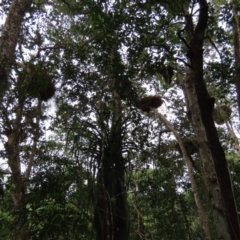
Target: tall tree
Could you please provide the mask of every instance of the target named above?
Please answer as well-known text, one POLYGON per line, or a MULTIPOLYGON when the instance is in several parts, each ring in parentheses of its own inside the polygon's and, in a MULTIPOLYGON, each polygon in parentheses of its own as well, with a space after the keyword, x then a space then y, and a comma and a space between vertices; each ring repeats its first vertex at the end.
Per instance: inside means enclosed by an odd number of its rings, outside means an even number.
MULTIPOLYGON (((208 3, 203 0, 199 0, 199 15, 197 24, 194 30, 189 33, 191 39, 188 51, 189 62, 191 66, 188 70, 188 75, 187 75, 185 91, 189 105, 191 120, 199 145, 200 154, 206 173, 209 168, 212 169, 212 174, 205 177, 212 177, 215 175, 214 171, 209 164, 214 163, 216 173, 221 195, 219 197, 219 202, 223 201, 220 208, 224 209, 225 215, 222 219, 227 219, 227 226, 223 221, 220 228, 216 226, 220 238, 229 239, 229 235, 233 239, 239 239, 240 237, 239 223, 237 211, 230 177, 226 158, 222 147, 220 143, 217 131, 213 120, 212 113, 214 105, 214 99, 210 97, 205 84, 203 74, 203 46, 208 19, 208 3)), ((187 20, 188 26, 194 26, 190 15, 187 20)))

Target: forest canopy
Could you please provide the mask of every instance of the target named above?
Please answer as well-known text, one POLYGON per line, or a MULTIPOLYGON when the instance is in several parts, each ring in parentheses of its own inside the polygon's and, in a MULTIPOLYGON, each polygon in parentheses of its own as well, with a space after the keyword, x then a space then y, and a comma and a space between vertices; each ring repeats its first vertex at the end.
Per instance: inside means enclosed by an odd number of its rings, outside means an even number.
POLYGON ((0 239, 33 240, 51 239, 66 240, 143 240, 150 239, 173 240, 177 239, 240 240, 239 216, 240 200, 240 148, 239 144, 240 88, 240 4, 237 0, 227 1, 186 0, 136 1, 64 0, 3 0, 0 4, 0 118, 0 239))

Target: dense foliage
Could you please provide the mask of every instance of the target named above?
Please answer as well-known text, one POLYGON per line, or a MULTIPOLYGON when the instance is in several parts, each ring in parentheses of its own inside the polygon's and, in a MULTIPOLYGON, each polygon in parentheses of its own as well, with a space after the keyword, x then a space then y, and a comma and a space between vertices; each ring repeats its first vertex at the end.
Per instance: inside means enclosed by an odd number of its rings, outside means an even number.
POLYGON ((240 199, 240 168, 239 125, 240 87, 240 74, 240 36, 240 4, 236 2, 211 1, 207 4, 204 0, 196 1, 149 1, 35 0, 13 0, 0 3, 0 12, 2 18, 0 48, 5 50, 0 53, 0 101, 1 161, 0 176, 0 239, 36 240, 64 239, 130 240, 153 239, 237 239, 239 228, 231 225, 234 217, 229 217, 230 212, 238 214, 240 199), (218 146, 213 144, 208 129, 208 112, 210 112, 209 122, 214 120, 220 145, 224 152, 217 162, 214 153, 218 146), (204 89, 199 88, 197 62, 195 58, 198 49, 202 56, 202 77, 204 89), (191 40, 202 35, 196 33, 204 25, 201 16, 208 13, 208 20, 202 36, 203 47, 191 40), (234 194, 229 190, 230 202, 226 202, 224 187, 231 182, 228 173, 231 177, 234 194), (196 88, 197 101, 191 99, 191 90, 196 88), (200 98, 206 93, 209 97, 204 104, 200 98), (227 208, 232 199, 236 204, 236 208, 227 208), (15 16, 18 21, 10 21, 15 16), (229 164, 224 166, 224 158, 229 164))

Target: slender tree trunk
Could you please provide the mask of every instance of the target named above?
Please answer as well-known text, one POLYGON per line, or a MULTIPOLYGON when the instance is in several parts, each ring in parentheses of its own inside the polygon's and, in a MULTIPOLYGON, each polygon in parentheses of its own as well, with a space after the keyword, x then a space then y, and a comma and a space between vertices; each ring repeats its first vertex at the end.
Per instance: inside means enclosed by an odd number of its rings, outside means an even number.
POLYGON ((14 56, 22 22, 23 22, 24 16, 30 5, 32 1, 33 0, 13 0, 10 7, 7 17, 6 21, 3 27, 2 34, 0 40, 0 50, 1 48, 0 55, 0 104, 2 101, 2 99, 5 92, 7 88, 8 82, 8 76, 10 72, 10 68, 12 64, 13 64, 15 60, 15 56, 14 56))
POLYGON ((237 92, 237 99, 238 105, 239 117, 240 119, 240 29, 237 6, 237 1, 235 0, 232 1, 233 17, 233 30, 234 44, 234 48, 235 66, 235 80, 237 92))
POLYGON ((213 120, 212 113, 214 105, 214 100, 209 96, 203 77, 203 43, 205 35, 205 30, 207 26, 208 14, 208 5, 206 0, 199 0, 199 18, 195 29, 191 37, 190 47, 188 55, 191 61, 191 68, 189 68, 184 89, 188 100, 192 124, 199 144, 200 155, 203 165, 207 180, 209 191, 213 195, 209 196, 213 199, 212 204, 213 211, 216 213, 215 220, 215 224, 218 234, 219 239, 230 239, 235 240, 240 239, 239 221, 230 177, 226 158, 222 147, 220 143, 217 131, 213 120), (218 179, 215 179, 215 172, 216 173, 218 179), (214 165, 215 171, 212 167, 212 162, 214 165), (220 189, 220 196, 218 193, 220 189))
POLYGON ((205 236, 204 240, 210 240, 211 238, 207 217, 201 202, 200 196, 196 182, 195 183, 194 173, 191 161, 189 156, 184 145, 181 137, 170 122, 160 113, 156 110, 152 109, 159 118, 162 122, 163 121, 166 126, 171 130, 179 144, 184 159, 187 167, 190 180, 194 196, 195 201, 201 224, 205 236))
POLYGON ((21 122, 22 118, 24 102, 23 100, 19 99, 19 102, 16 113, 16 118, 11 132, 8 136, 8 140, 5 144, 5 147, 9 165, 11 170, 11 174, 13 182, 15 188, 13 193, 13 197, 14 203, 16 209, 15 220, 16 223, 14 233, 14 239, 19 240, 28 240, 27 234, 28 230, 27 229, 26 221, 25 214, 25 205, 26 207, 25 198, 25 184, 22 175, 20 158, 19 149, 19 135, 21 122))

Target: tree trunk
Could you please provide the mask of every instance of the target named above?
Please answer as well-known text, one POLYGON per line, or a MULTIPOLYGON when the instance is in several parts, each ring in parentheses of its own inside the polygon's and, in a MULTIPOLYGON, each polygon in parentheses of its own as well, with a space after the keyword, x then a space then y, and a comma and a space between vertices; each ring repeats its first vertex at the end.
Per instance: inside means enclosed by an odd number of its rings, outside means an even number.
MULTIPOLYGON (((121 121, 121 117, 116 113, 114 118, 112 124, 110 136, 107 136, 107 146, 105 146, 98 175, 98 202, 96 206, 95 213, 95 221, 97 233, 97 240, 107 239, 112 240, 127 240, 128 238, 127 204, 126 198, 126 194, 124 174, 124 160, 122 157, 122 133, 121 129, 122 125, 121 121)), ((116 108, 116 112, 118 111, 118 107, 116 103, 116 108)))
POLYGON ((228 229, 228 225, 226 216, 225 211, 224 203, 223 202, 222 197, 219 191, 219 186, 215 169, 210 149, 209 148, 208 141, 205 135, 205 129, 201 121, 201 117, 199 109, 197 104, 196 97, 196 93, 194 87, 190 81, 192 81, 193 77, 189 71, 187 71, 187 78, 184 85, 184 90, 189 103, 189 109, 191 113, 191 118, 192 124, 195 132, 199 147, 199 152, 201 161, 202 161, 204 173, 203 177, 205 186, 206 186, 209 196, 211 204, 214 222, 215 226, 219 239, 230 240, 230 235, 228 229))
POLYGON ((3 96, 7 88, 8 78, 8 76, 10 72, 10 68, 13 63, 14 63, 15 59, 14 55, 20 31, 21 26, 24 16, 26 12, 30 6, 32 0, 13 0, 10 7, 5 24, 4 24, 1 37, 0 40, 0 67, 0 102, 1 104, 3 96))
POLYGON ((10 166, 13 183, 15 188, 13 193, 13 197, 15 208, 16 213, 14 217, 16 223, 14 233, 14 239, 19 240, 28 240, 27 234, 28 232, 26 223, 25 206, 26 206, 25 199, 25 185, 22 176, 20 159, 19 150, 19 135, 21 122, 22 118, 24 102, 23 100, 19 100, 19 101, 16 113, 16 118, 11 131, 8 136, 8 140, 5 144, 5 147, 8 160, 8 165, 10 166))
POLYGON ((212 113, 214 105, 214 100, 209 96, 203 77, 203 45, 205 30, 207 26, 208 14, 208 5, 206 0, 199 0, 198 2, 200 6, 198 23, 191 37, 190 47, 188 55, 191 61, 191 68, 189 68, 184 89, 188 101, 192 124, 199 144, 200 155, 206 176, 206 181, 211 195, 213 212, 215 212, 215 224, 218 234, 219 239, 230 239, 235 240, 240 239, 240 234, 238 217, 227 162, 223 149, 220 143, 216 128, 212 117, 212 113), (214 163, 215 171, 211 165, 214 163), (218 194, 219 190, 221 195, 218 194), (217 180, 215 177, 216 174, 217 180))
MULTIPOLYGON (((105 136, 102 142, 102 151, 98 176, 98 200, 95 209, 96 240, 128 240, 128 225, 127 202, 127 197, 125 183, 125 162, 122 156, 122 111, 121 100, 116 88, 117 84, 117 76, 112 76, 110 75, 109 86, 112 91, 112 96, 113 102, 111 111, 113 116, 112 119, 111 130, 108 136, 105 136)), ((115 58, 118 53, 113 50, 110 58, 115 58)), ((114 73, 114 64, 112 64, 112 69, 114 73)))
POLYGON ((198 189, 194 176, 193 166, 188 153, 185 147, 181 137, 170 122, 160 113, 155 109, 153 109, 153 110, 160 120, 164 122, 164 123, 168 128, 174 135, 180 147, 183 157, 184 160, 188 169, 188 172, 193 192, 195 201, 201 224, 205 236, 204 240, 210 240, 211 238, 208 221, 207 219, 207 215, 203 208, 198 189))

